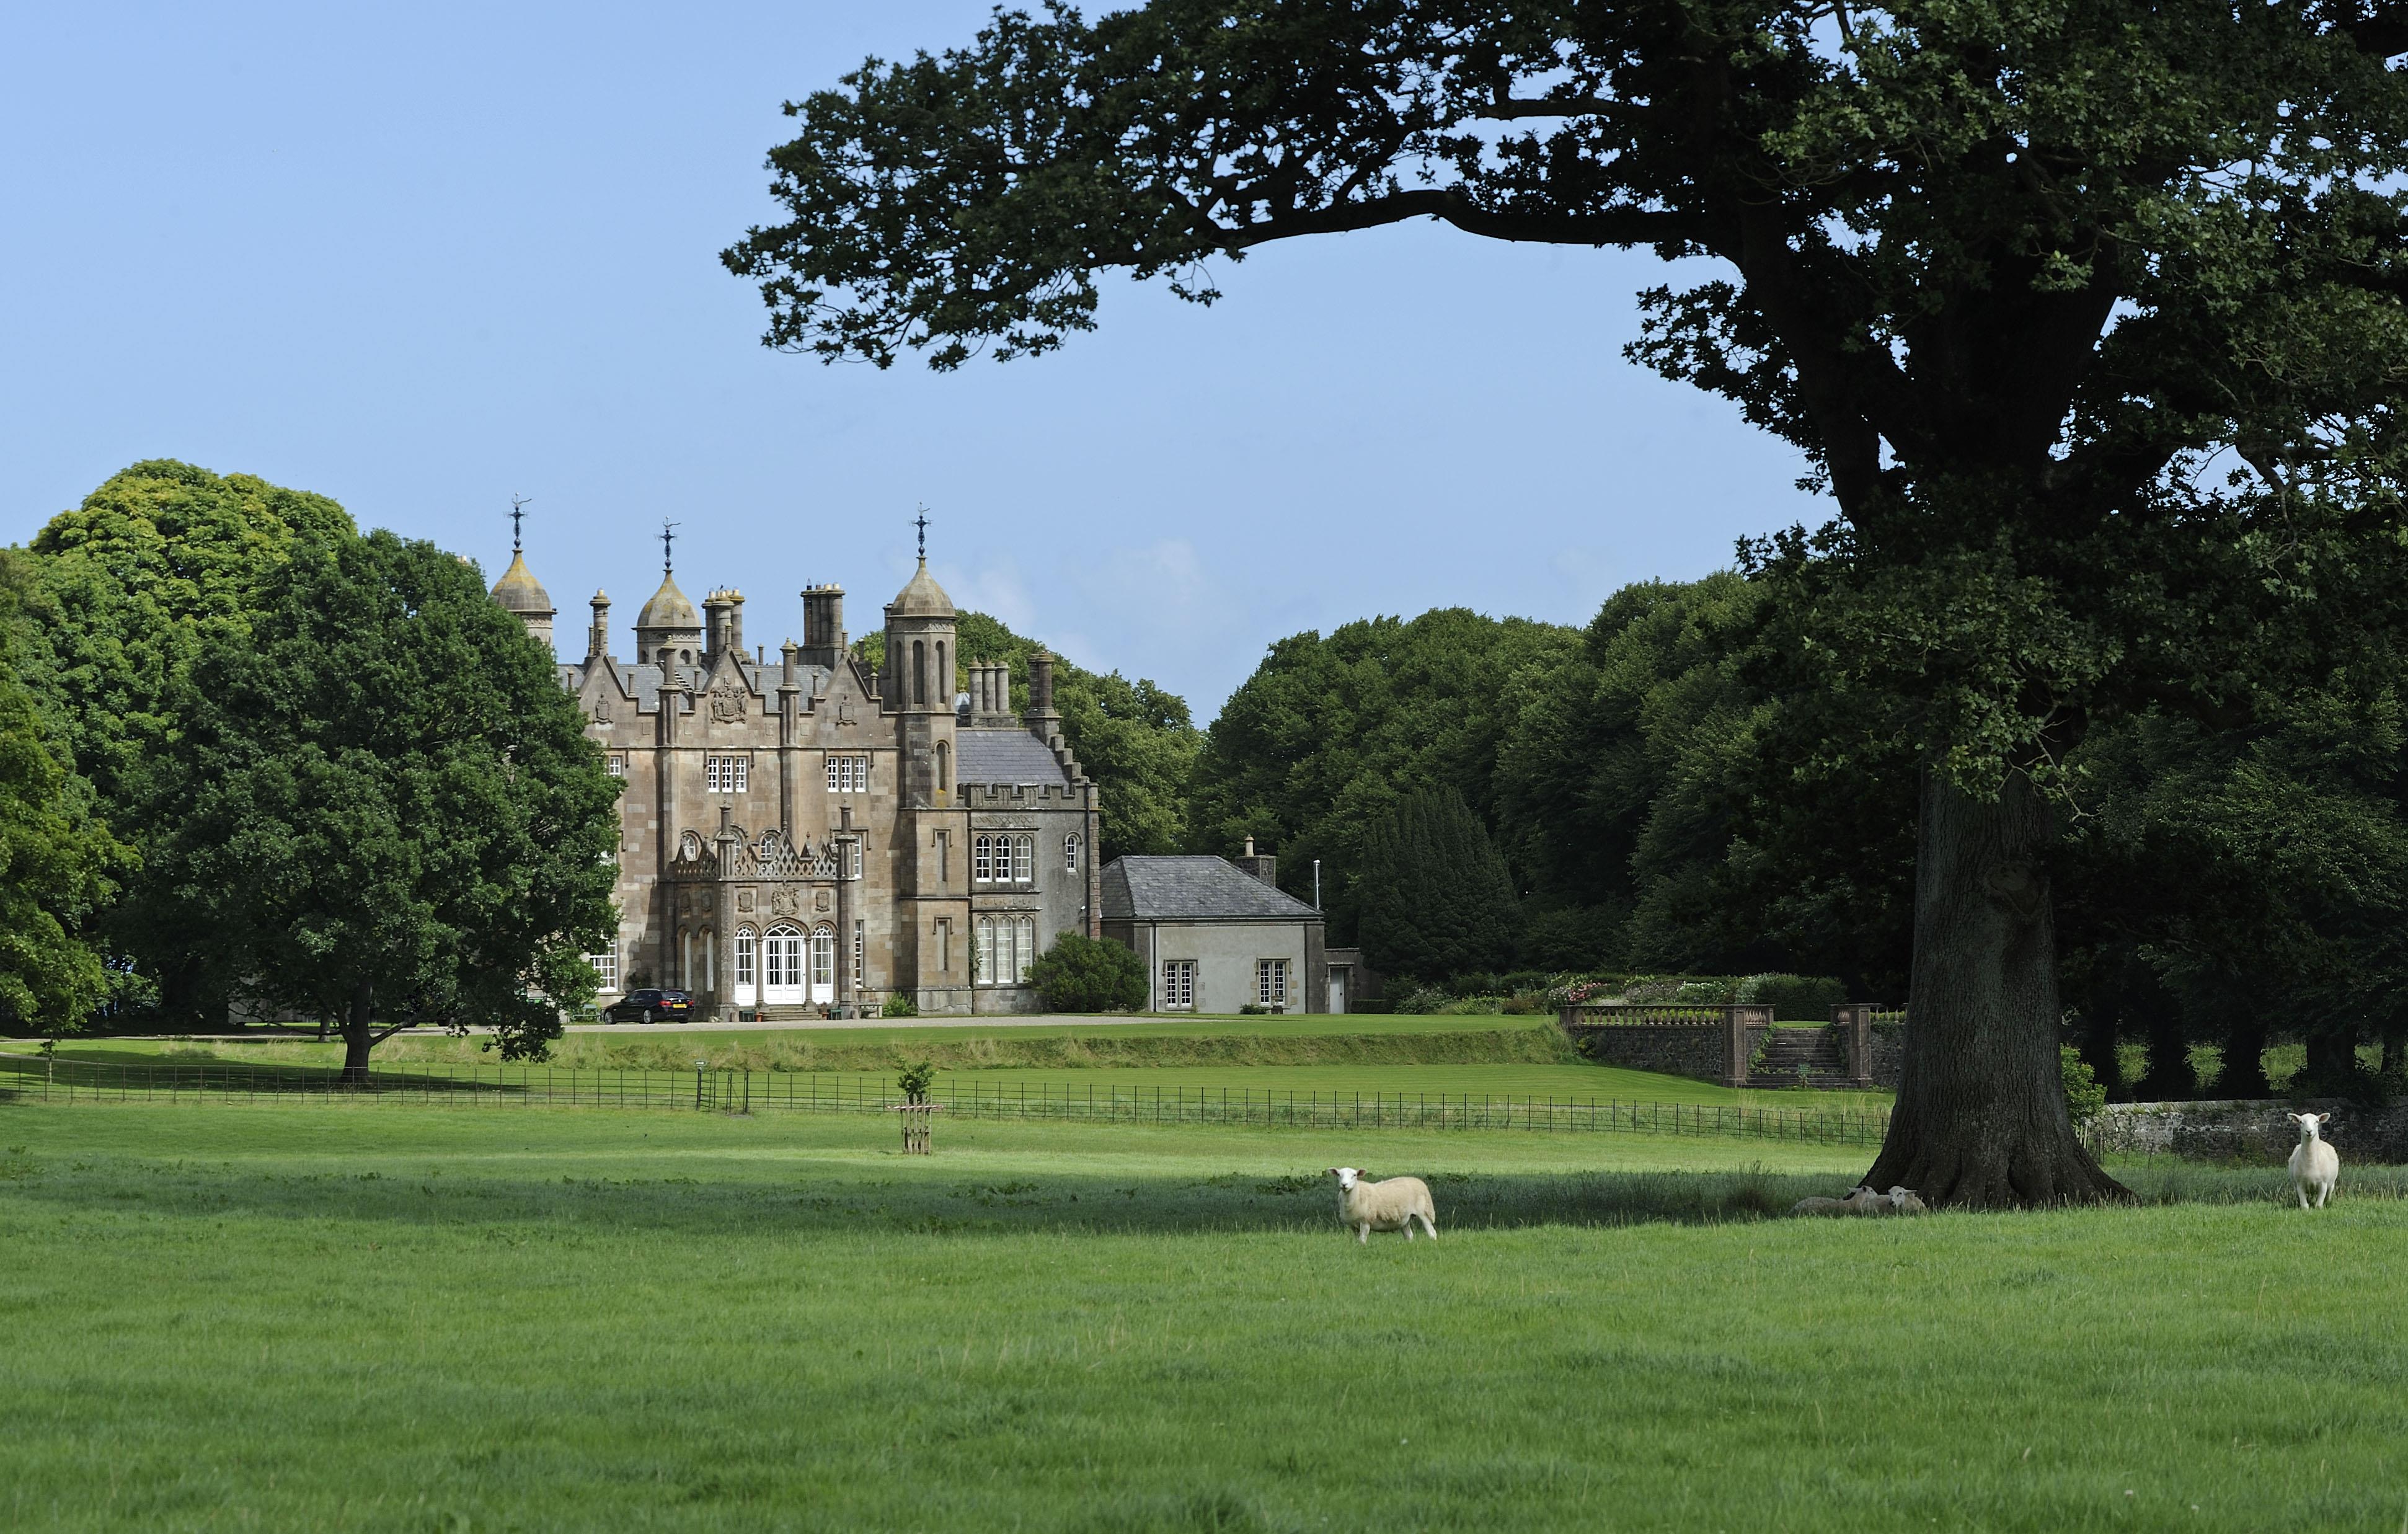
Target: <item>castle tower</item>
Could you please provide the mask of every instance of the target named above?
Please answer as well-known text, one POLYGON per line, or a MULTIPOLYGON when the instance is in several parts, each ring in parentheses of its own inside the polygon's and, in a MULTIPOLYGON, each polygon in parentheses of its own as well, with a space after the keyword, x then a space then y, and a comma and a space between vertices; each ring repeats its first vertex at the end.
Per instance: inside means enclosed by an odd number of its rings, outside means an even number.
POLYGON ((659 588, 640 610, 636 624, 637 662, 693 667, 704 650, 702 623, 694 606, 675 583, 670 557, 671 532, 664 525, 664 579, 659 588))
POLYGON ((529 634, 540 641, 549 652, 552 645, 552 621, 556 612, 546 591, 533 576, 523 560, 520 528, 524 502, 513 502, 513 556, 510 565, 490 591, 494 602, 519 618, 529 634))
POLYGON ((952 773, 953 728, 955 722, 956 609, 928 571, 924 554, 914 576, 885 609, 886 662, 882 691, 886 714, 902 716, 905 758, 912 764, 905 799, 915 808, 949 804, 953 785, 952 773))

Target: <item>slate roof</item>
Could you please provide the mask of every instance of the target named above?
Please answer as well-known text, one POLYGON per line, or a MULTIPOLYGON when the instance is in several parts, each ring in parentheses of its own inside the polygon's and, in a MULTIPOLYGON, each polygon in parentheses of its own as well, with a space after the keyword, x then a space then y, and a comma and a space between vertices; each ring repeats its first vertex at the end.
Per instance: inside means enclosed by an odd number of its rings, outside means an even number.
POLYGON ((1156 920, 1318 921, 1323 915, 1310 905, 1261 882, 1218 856, 1129 854, 1111 861, 1101 872, 1101 918, 1107 921, 1156 920))
MULTIPOLYGON (((663 672, 658 664, 621 665, 615 669, 623 689, 636 697, 638 713, 657 713, 663 672)), ((752 691, 767 699, 772 712, 775 709, 776 690, 782 677, 782 666, 759 664, 747 660, 740 665, 752 691)), ((824 667, 805 666, 798 667, 806 697, 825 693, 831 673, 824 667)), ((585 667, 580 664, 561 663, 558 668, 564 688, 574 692, 580 686, 585 667)), ((696 667, 681 667, 691 679, 696 667)))
POLYGON ((1025 730, 1004 728, 960 728, 955 735, 956 765, 954 776, 960 784, 1025 784, 1068 786, 1067 777, 1050 747, 1025 730))

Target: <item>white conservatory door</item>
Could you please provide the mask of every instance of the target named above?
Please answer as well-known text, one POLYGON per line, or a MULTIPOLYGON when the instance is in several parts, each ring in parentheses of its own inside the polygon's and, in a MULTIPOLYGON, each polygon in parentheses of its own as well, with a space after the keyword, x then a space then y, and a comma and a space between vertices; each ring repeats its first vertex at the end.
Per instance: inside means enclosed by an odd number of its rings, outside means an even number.
POLYGON ((810 941, 810 1001, 815 1004, 833 1003, 836 999, 836 939, 832 929, 823 926, 812 934, 810 941))
POLYGON ((763 940, 763 971, 761 999, 763 1005, 800 1005, 806 1000, 806 987, 803 970, 803 936, 796 928, 779 925, 768 930, 763 940))

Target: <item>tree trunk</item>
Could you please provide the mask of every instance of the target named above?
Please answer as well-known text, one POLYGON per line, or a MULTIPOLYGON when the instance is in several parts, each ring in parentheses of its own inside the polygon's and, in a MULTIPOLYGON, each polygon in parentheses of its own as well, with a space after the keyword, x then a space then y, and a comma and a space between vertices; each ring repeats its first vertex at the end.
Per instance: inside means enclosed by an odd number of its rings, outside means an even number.
POLYGON ((2264 1068, 2263 1054, 2266 1044, 2266 1028, 2253 998, 2243 998, 2235 1013, 2225 1039, 2221 1066, 2214 1089, 2217 1097, 2227 1098, 2264 1098, 2273 1094, 2264 1068))
POLYGON ((2045 805, 2026 776, 2011 773, 1996 802, 1979 803, 1927 772, 1921 795, 1911 983, 1901 1082, 1887 1138, 1865 1182, 1880 1189, 1904 1184, 1929 1203, 1980 1208, 2098 1201, 2131 1196, 2102 1171, 2073 1134, 2064 1095, 2058 1043, 2059 1010, 2047 859, 2054 833, 2045 805))
POLYGON ((2402 1041, 2408 1041, 2408 1025, 2395 1020, 2386 1024, 2382 1030, 2382 1060, 2380 1068, 2384 1077, 2397 1079, 2402 1072, 2402 1041))
POLYGON ((2358 1031, 2356 1020, 2344 1018, 2329 1024, 2307 1035, 2303 1079, 2293 1085, 2295 1094, 2300 1084, 2318 1097, 2343 1095, 2357 1086, 2358 1031))
POLYGON ((2112 1003, 2084 1011, 2080 1054, 2105 1092, 2108 1101, 2123 1101, 2128 1098, 2118 1052, 2120 1007, 2112 1003))
POLYGON ((2180 1101, 2197 1097, 2200 1082, 2189 1054, 2190 1040, 2184 1013, 2178 1001, 2159 984, 2135 991, 2139 1005, 2143 1007, 2148 1065, 2135 1087, 2135 1097, 2144 1101, 2180 1101))
POLYGON ((342 1080, 348 1084, 364 1085, 367 1080, 373 1039, 370 1023, 372 989, 369 982, 363 980, 355 984, 344 1026, 345 1056, 342 1080))

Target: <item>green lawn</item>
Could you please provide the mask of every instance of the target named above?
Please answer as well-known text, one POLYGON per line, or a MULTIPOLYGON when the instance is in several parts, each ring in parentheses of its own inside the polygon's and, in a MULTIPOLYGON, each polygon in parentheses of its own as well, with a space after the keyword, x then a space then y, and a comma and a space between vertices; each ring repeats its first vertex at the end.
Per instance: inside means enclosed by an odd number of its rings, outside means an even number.
POLYGON ((0 1527, 171 1529, 1950 1529, 2396 1527, 2408 1492, 2408 1337, 2387 1290, 2408 1234, 2401 1175, 2354 1167, 2321 1216, 2281 1208, 2278 1173, 2157 1169, 2134 1175, 2168 1203, 2130 1210, 1876 1222, 1763 1219, 1806 1191, 1838 1191, 1864 1166, 1861 1154, 1637 1136, 1168 1129, 971 1122, 940 1124, 936 1157, 899 1157, 882 1119, 523 1109, 52 1107, 0 1105, 0 1527), (1444 1240, 1357 1248, 1336 1231, 1320 1168, 1344 1161, 1433 1180, 1444 1240))

